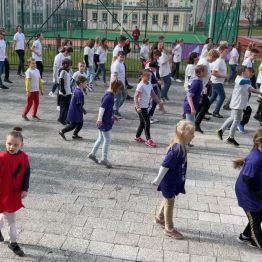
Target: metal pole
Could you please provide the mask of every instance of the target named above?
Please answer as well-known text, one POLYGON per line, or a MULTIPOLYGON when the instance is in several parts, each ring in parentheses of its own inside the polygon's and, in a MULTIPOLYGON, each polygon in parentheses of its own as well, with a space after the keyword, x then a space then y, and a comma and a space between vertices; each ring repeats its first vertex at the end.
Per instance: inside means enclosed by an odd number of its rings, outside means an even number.
POLYGON ((121 17, 121 21, 120 19, 121 22, 120 33, 121 36, 123 33, 123 22, 124 8, 124 0, 122 3, 121 17))
POLYGON ((198 7, 197 9, 198 4, 198 0, 194 0, 194 4, 193 11, 194 9, 193 24, 193 33, 195 33, 196 23, 197 17, 197 13, 198 7))
POLYGON ((145 31, 145 39, 147 37, 147 33, 148 23, 148 9, 149 1, 147 0, 146 3, 146 16, 145 31))
POLYGON ((24 0, 21 0, 21 25, 24 30, 24 0))
POLYGON ((238 37, 239 31, 239 24, 241 9, 241 0, 238 0, 237 6, 238 8, 238 14, 236 26, 237 28, 235 39, 236 42, 238 37))
POLYGON ((83 45, 83 31, 84 23, 83 25, 84 21, 84 15, 83 11, 84 9, 84 5, 83 0, 81 0, 81 48, 83 45))
POLYGON ((208 36, 211 37, 212 37, 213 32, 213 28, 214 12, 215 0, 212 0, 211 4, 210 15, 209 31, 209 32, 208 36))

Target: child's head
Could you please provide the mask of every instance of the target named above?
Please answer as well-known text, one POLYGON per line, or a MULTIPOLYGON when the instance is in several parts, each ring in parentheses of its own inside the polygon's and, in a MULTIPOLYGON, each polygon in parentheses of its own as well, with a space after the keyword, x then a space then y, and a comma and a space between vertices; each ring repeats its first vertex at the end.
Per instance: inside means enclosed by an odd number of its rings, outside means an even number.
POLYGON ((143 38, 142 44, 144 45, 148 45, 149 43, 149 41, 146 37, 144 40, 143 38))
POLYGON ((213 43, 212 42, 212 38, 208 37, 205 42, 205 44, 213 43))
POLYGON ((259 53, 259 50, 257 48, 253 47, 254 48, 251 48, 250 52, 251 52, 249 56, 249 58, 253 61, 256 59, 259 53))
POLYGON ((117 58, 119 62, 124 62, 125 58, 125 52, 123 51, 119 51, 117 55, 117 58))
POLYGON ((250 68, 248 68, 242 65, 238 65, 236 71, 237 69, 237 75, 242 76, 246 78, 251 78, 253 73, 252 74, 252 69, 250 68))
POLYGON ((63 47, 67 46, 68 48, 70 46, 71 48, 73 44, 71 40, 70 39, 66 39, 62 41, 61 46, 63 47))
POLYGON ((223 47, 228 47, 228 42, 226 41, 220 41, 219 46, 220 47, 225 46, 223 47))
POLYGON ((153 51, 153 58, 154 60, 158 60, 161 56, 161 51, 157 49, 153 51))
POLYGON ((39 33, 37 34, 36 35, 36 39, 41 41, 42 39, 43 41, 43 34, 39 33))
POLYGON ((141 80, 142 81, 146 83, 149 81, 150 77, 150 71, 148 69, 144 69, 140 71, 139 76, 141 80))
POLYGON ((188 62, 188 64, 197 64, 198 58, 198 54, 196 52, 192 52, 189 57, 188 62))
POLYGON ((87 42, 87 46, 91 48, 93 48, 95 44, 95 39, 89 39, 87 42))
POLYGON ((218 57, 219 59, 219 55, 220 55, 218 51, 215 49, 211 49, 208 53, 207 58, 210 63, 214 62, 218 57))
POLYGON ((73 48, 70 46, 64 46, 61 51, 62 52, 63 52, 65 56, 71 56, 69 55, 73 52, 73 48))
POLYGON ((36 63, 35 59, 31 58, 30 58, 26 61, 28 62, 28 66, 33 69, 37 68, 36 67, 36 63))
POLYGON ((23 146, 23 137, 21 133, 22 129, 23 128, 17 127, 15 127, 6 137, 6 141, 5 143, 7 152, 11 154, 16 154, 23 146))
POLYGON ((157 71, 157 70, 159 67, 158 63, 155 61, 151 61, 148 66, 150 69, 150 70, 154 72, 157 71))
POLYGON ((202 79, 203 78, 207 76, 207 67, 204 65, 197 65, 195 69, 195 75, 200 78, 202 79))
POLYGON ((107 38, 102 38, 101 42, 101 46, 105 49, 108 49, 108 42, 107 38))
POLYGON ((98 46, 101 44, 101 38, 100 37, 96 37, 95 40, 95 45, 98 46))
POLYGON ((71 64, 71 60, 66 58, 66 60, 65 58, 62 62, 62 69, 67 70, 69 70, 71 64))
POLYGON ((81 88, 84 88, 86 86, 87 78, 81 75, 79 75, 76 81, 77 86, 81 88))
POLYGON ((126 41, 126 37, 122 35, 118 38, 118 44, 121 48, 122 47, 124 46, 126 41))
POLYGON ((110 88, 109 86, 108 91, 113 93, 114 95, 118 93, 119 92, 124 89, 124 84, 122 83, 123 82, 117 79, 116 79, 110 83, 110 88))
POLYGON ((78 70, 83 73, 84 72, 85 72, 86 67, 84 62, 79 62, 78 65, 78 70))
POLYGON ((221 58, 225 58, 227 54, 227 49, 228 49, 227 45, 220 45, 219 50, 220 56, 221 58))

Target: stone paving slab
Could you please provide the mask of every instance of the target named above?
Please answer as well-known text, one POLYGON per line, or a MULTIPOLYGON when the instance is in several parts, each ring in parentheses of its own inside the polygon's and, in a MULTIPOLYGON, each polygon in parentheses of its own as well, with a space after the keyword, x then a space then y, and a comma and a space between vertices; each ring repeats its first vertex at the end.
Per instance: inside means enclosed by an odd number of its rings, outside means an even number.
MULTIPOLYGON (((262 253, 235 241, 247 222, 244 212, 238 206, 234 191, 234 185, 238 172, 232 169, 232 160, 239 156, 244 156, 251 149, 252 137, 258 125, 251 117, 245 136, 236 132, 236 139, 242 144, 238 149, 221 142, 216 138, 215 131, 222 123, 224 119, 213 119, 202 124, 205 135, 196 134, 193 142, 195 146, 188 151, 188 168, 186 188, 187 194, 176 198, 174 213, 174 225, 186 236, 185 240, 177 241, 164 236, 162 229, 152 222, 161 202, 161 196, 150 183, 156 175, 166 150, 170 138, 174 132, 174 126, 179 121, 184 93, 182 85, 173 84, 170 90, 171 101, 165 105, 168 113, 163 116, 156 112, 159 123, 152 125, 152 137, 157 141, 158 147, 153 149, 132 142, 139 121, 133 109, 133 102, 126 101, 121 112, 125 117, 113 128, 110 158, 115 167, 109 170, 88 160, 87 156, 97 136, 97 131, 95 123, 100 99, 105 89, 98 83, 95 92, 88 94, 85 101, 87 113, 82 131, 83 141, 71 141, 71 134, 66 135, 69 141, 65 142, 56 134, 61 127, 57 122, 56 99, 47 96, 52 85, 50 74, 46 74, 45 95, 40 99, 39 116, 42 120, 38 122, 23 122, 20 116, 25 102, 23 79, 12 76, 13 83, 8 91, 0 90, 0 122, 1 150, 5 149, 3 141, 7 132, 15 126, 22 126, 25 139, 25 151, 29 154, 32 171, 30 189, 30 193, 25 201, 25 208, 17 213, 18 238, 26 253, 26 258, 16 258, 4 243, 0 243, 0 262, 19 261, 26 261, 115 262, 133 261, 186 262, 231 262, 235 261, 262 262, 262 253)), ((256 97, 252 95, 251 102, 254 112, 257 108, 256 97)), ((226 94, 232 90, 232 86, 226 86, 226 94)), ((222 111, 222 115, 229 116, 229 111, 222 111)), ((7 233, 4 228, 3 233, 6 238, 7 233)))

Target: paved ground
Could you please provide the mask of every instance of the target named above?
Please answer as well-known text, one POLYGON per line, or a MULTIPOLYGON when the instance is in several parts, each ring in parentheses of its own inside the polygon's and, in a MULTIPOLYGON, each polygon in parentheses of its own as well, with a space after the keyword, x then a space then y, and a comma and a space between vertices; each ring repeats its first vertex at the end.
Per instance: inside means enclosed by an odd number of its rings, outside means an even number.
MULTIPOLYGON (((86 99, 87 113, 81 134, 86 138, 82 141, 64 141, 56 134, 60 126, 56 121, 57 113, 54 98, 47 97, 51 84, 47 81, 45 95, 42 99, 39 112, 40 122, 23 122, 20 117, 25 98, 22 80, 13 76, 14 83, 9 91, 0 90, 0 136, 2 142, 8 130, 17 125, 24 127, 25 150, 30 156, 32 172, 30 193, 25 202, 26 208, 18 212, 19 239, 27 255, 24 259, 16 259, 4 244, 0 244, 0 261, 77 261, 147 261, 202 262, 262 261, 262 253, 237 242, 236 238, 243 229, 246 222, 245 216, 237 204, 234 191, 234 184, 238 173, 232 169, 232 159, 246 154, 251 146, 251 139, 258 124, 252 119, 246 135, 237 134, 237 139, 242 146, 234 148, 218 140, 213 132, 223 120, 214 120, 202 123, 205 135, 196 134, 194 141, 195 148, 190 149, 186 196, 182 195, 176 200, 174 216, 175 225, 187 238, 182 241, 177 241, 164 236, 162 230, 152 222, 162 197, 150 183, 157 173, 159 166, 166 151, 166 147, 181 113, 181 102, 183 98, 183 88, 177 85, 171 88, 170 95, 172 101, 166 106, 169 113, 163 116, 157 116, 161 122, 152 126, 152 136, 158 143, 158 148, 152 149, 132 142, 138 122, 132 103, 128 102, 124 105, 122 112, 125 118, 114 127, 110 157, 115 166, 111 171, 86 159, 97 135, 95 123, 100 98, 104 88, 100 86, 95 93, 89 93, 86 99)), ((257 107, 253 96, 252 102, 253 108, 257 107)), ((226 116, 230 112, 221 112, 226 116)))

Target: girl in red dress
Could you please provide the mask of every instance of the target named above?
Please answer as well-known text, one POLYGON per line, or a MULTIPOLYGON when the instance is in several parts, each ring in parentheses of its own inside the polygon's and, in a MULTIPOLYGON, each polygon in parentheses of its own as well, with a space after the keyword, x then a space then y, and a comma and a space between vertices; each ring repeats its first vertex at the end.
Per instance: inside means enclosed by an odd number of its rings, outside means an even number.
POLYGON ((15 216, 15 212, 24 207, 22 203, 22 199, 26 197, 28 190, 29 186, 30 170, 29 162, 27 154, 22 151, 23 143, 23 137, 21 133, 22 129, 17 127, 7 135, 5 144, 6 146, 6 152, 0 152, 0 241, 5 241, 1 233, 1 229, 3 228, 4 224, 7 226, 10 240, 8 246, 16 255, 20 256, 24 256, 24 253, 17 243, 17 234, 15 216))

